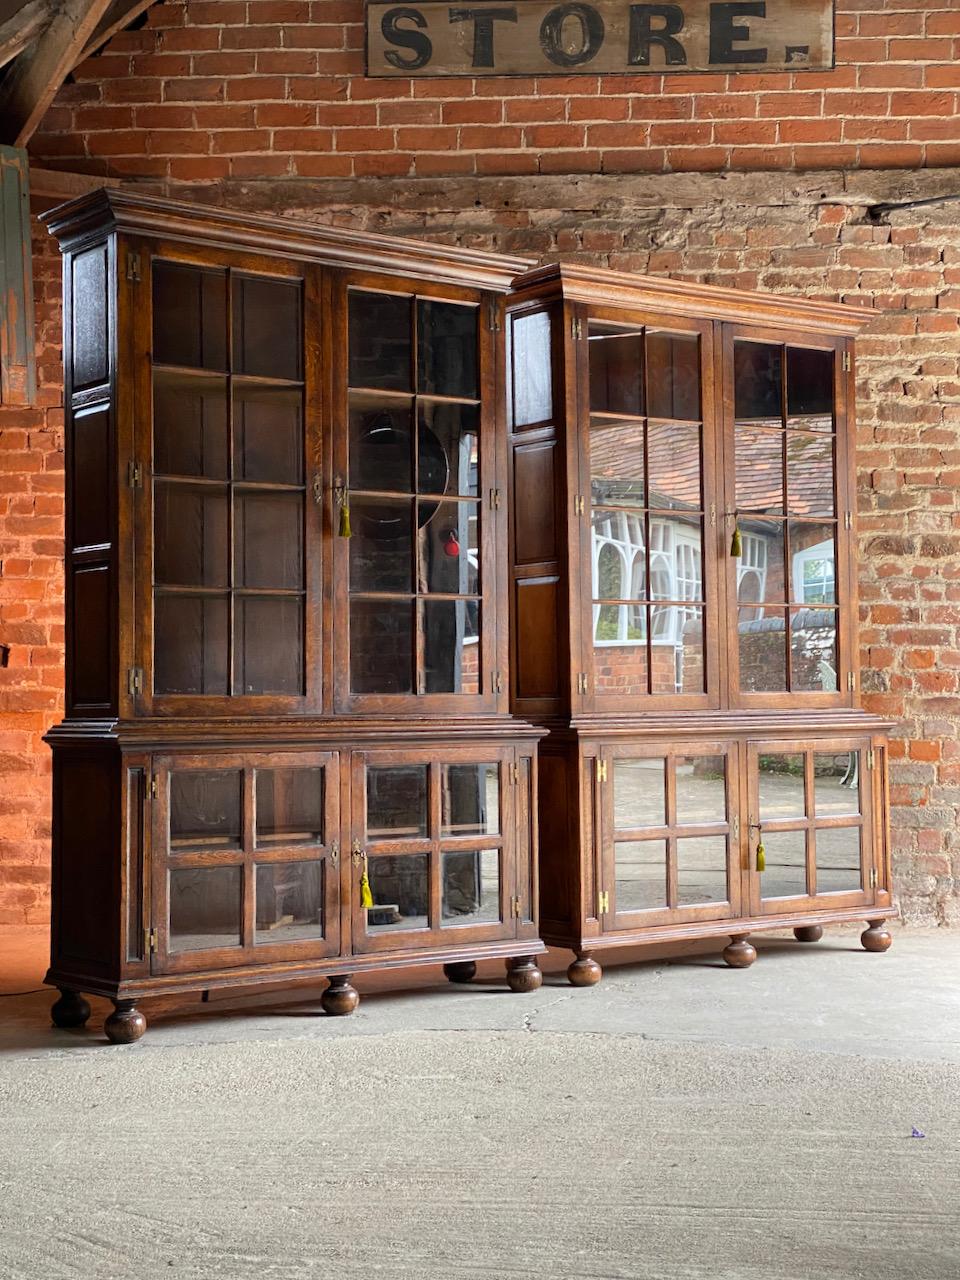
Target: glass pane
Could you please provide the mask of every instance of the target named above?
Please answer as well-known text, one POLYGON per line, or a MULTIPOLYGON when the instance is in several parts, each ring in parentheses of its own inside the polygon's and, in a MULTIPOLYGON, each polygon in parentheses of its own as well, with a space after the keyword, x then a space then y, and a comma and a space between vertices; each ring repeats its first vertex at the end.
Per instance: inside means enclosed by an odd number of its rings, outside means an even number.
POLYGON ((691 905, 727 902, 729 897, 727 879, 727 837, 722 835, 706 837, 677 839, 677 905, 681 907, 691 905))
POLYGON ((253 276, 245 276, 234 273, 232 281, 233 311, 233 368, 235 372, 271 378, 297 380, 301 378, 300 283, 253 276))
POLYGON ((860 815, 860 784, 859 780, 860 752, 855 750, 835 753, 819 752, 814 753, 815 799, 815 811, 817 816, 860 815))
POLYGON ((724 755, 710 756, 676 757, 675 762, 677 823, 695 825, 726 822, 727 818, 726 807, 726 761, 724 755))
POLYGON ((366 771, 366 830, 368 839, 421 837, 428 835, 427 796, 427 764, 395 766, 369 766, 366 771))
POLYGON ((595 510, 592 515, 593 559, 593 592, 596 599, 645 599, 647 593, 644 518, 640 513, 595 510))
POLYGON ((304 692, 303 634, 304 626, 302 598, 237 597, 235 605, 235 694, 269 694, 296 696, 304 692))
POLYGON ((154 472, 160 474, 227 479, 226 382, 205 376, 158 371, 154 374, 154 472))
POLYGON ((169 948, 171 952, 178 952, 241 945, 241 900, 242 868, 237 866, 219 866, 203 868, 175 868, 170 871, 170 909, 169 948))
POLYGON ((367 932, 374 933, 427 928, 429 923, 429 854, 415 854, 400 857, 375 855, 368 858, 368 875, 374 905, 366 911, 367 932))
POLYGON ((736 506, 738 510, 776 513, 784 511, 783 474, 783 435, 781 431, 757 430, 737 426, 735 435, 736 457, 736 506))
POLYGON ((256 917, 255 940, 256 944, 300 941, 323 938, 323 864, 319 862, 260 863, 256 867, 256 917))
POLYGON ((739 612, 739 669, 741 690, 745 692, 773 692, 786 690, 786 611, 782 609, 753 609, 740 607, 739 612))
POLYGON ((441 835, 446 836, 472 836, 500 834, 499 803, 499 764, 493 763, 447 765, 443 766, 441 781, 442 821, 441 835))
POLYGON ((833 446, 832 437, 803 434, 791 431, 786 438, 788 502, 789 512, 794 515, 820 515, 833 516, 835 512, 833 446))
POLYGON ((153 319, 153 361, 157 363, 218 370, 226 370, 226 274, 224 270, 203 269, 155 260, 152 267, 153 319))
POLYGON ((590 435, 591 499, 593 505, 608 504, 632 507, 643 507, 645 499, 644 470, 644 428, 642 423, 630 423, 592 419, 590 435))
POLYGON ((237 493, 235 500, 235 586, 243 588, 299 590, 303 587, 302 547, 303 543, 303 497, 296 493, 237 493))
POLYGON ((418 605, 423 656, 420 693, 446 693, 479 694, 481 689, 479 632, 480 628, 480 608, 478 602, 461 600, 419 600, 418 605))
POLYGON ((349 542, 350 574, 350 588, 353 593, 370 592, 408 592, 412 590, 412 501, 405 499, 353 497, 351 501, 350 512, 352 535, 349 542))
POLYGON ((417 388, 420 394, 432 394, 478 399, 478 341, 477 308, 425 299, 419 299, 417 303, 417 353, 418 373, 417 388))
POLYGON ((648 331, 646 343, 648 412, 651 417, 696 420, 700 419, 700 362, 698 337, 648 331))
POLYGON ((200 848, 240 848, 242 841, 241 811, 242 801, 242 770, 175 770, 170 772, 170 853, 200 848))
POLYGON ((349 386, 412 391, 411 299, 401 296, 359 292, 350 292, 349 299, 349 386))
POLYGON ((355 394, 350 397, 349 479, 351 488, 387 492, 411 492, 413 488, 412 404, 408 403, 384 405, 376 397, 355 394))
POLYGON ((834 525, 828 524, 790 522, 790 543, 792 567, 791 602, 813 606, 836 603, 836 562, 834 525))
POLYGON ((822 415, 828 420, 824 425, 829 429, 832 424, 834 377, 834 352, 829 351, 787 347, 787 362, 788 414, 792 416, 799 415, 822 415))
POLYGON ((760 876, 762 898, 793 896, 803 896, 807 894, 806 866, 805 854, 806 842, 804 831, 788 831, 784 832, 763 832, 766 870, 760 876))
POLYGON ((307 843, 319 843, 323 842, 324 769, 320 767, 256 769, 256 845, 307 843))
MULTIPOLYGON (((741 605, 770 603, 781 604, 785 602, 784 555, 784 526, 782 521, 751 521, 740 521, 741 551, 737 567, 738 600, 741 605)), ((754 618, 762 618, 765 610, 759 608, 753 611, 754 618)))
POLYGON ((633 759, 616 759, 611 762, 614 792, 614 824, 617 829, 657 828, 666 825, 665 790, 665 758, 660 757, 633 759))
POLYGON ((412 601, 352 601, 350 608, 350 667, 351 691, 355 694, 410 694, 413 690, 413 616, 412 601))
POLYGON ((419 590, 452 594, 476 595, 480 593, 479 518, 479 505, 473 502, 426 503, 418 502, 418 564, 419 590))
POLYGON ((444 925, 460 925, 497 922, 501 921, 500 900, 500 849, 487 849, 479 851, 465 852, 445 850, 441 853, 442 876, 442 903, 441 914, 444 925))
POLYGON ((782 348, 778 345, 749 342, 736 342, 734 348, 735 416, 737 420, 764 420, 782 423, 782 348))
POLYGON ((238 480, 298 485, 303 483, 303 433, 300 391, 284 388, 250 387, 234 384, 234 478, 238 480))
POLYGON ((421 403, 419 408, 417 489, 419 493, 477 495, 479 491, 479 406, 471 405, 421 403))
POLYGON ((838 691, 837 610, 832 608, 812 609, 792 609, 790 620, 791 634, 792 690, 804 692, 834 692, 838 691))
POLYGON ((631 331, 591 322, 589 328, 590 405, 591 411, 640 415, 644 414, 643 375, 643 329, 631 331))
POLYGON ((154 570, 156 583, 174 586, 226 587, 228 583, 228 501, 226 488, 201 487, 158 480, 154 486, 154 570))
POLYGON ((636 842, 619 842, 615 844, 615 887, 614 910, 618 913, 649 909, 665 908, 667 904, 667 849, 665 840, 636 842))
POLYGON ((701 509, 701 432, 699 426, 652 422, 648 428, 648 460, 649 506, 656 509, 683 507, 701 509))
POLYGON ((639 695, 648 693, 648 674, 646 638, 647 626, 647 606, 611 605, 594 605, 594 683, 597 694, 639 695))
POLYGON ((816 829, 816 886, 818 894, 837 892, 856 892, 862 890, 861 849, 861 832, 859 827, 827 828, 816 829))
POLYGON ((228 694, 228 600, 224 597, 178 596, 156 595, 154 605, 154 681, 156 694, 189 694, 222 696, 228 694))
POLYGON ((550 420, 553 414, 552 383, 551 321, 549 312, 544 311, 513 318, 511 331, 513 374, 513 426, 520 427, 550 420))
POLYGON ((650 609, 652 649, 651 690, 654 694, 702 693, 704 688, 703 609, 678 605, 657 605, 650 609))
POLYGON ((758 776, 760 820, 800 818, 805 817, 804 784, 804 757, 802 753, 765 753, 758 756, 758 776))

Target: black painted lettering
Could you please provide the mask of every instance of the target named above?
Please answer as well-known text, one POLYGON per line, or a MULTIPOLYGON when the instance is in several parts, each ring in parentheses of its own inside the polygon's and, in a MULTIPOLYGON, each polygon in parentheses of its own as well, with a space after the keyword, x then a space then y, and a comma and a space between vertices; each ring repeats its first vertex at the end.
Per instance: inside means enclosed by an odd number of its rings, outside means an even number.
POLYGON ((629 36, 628 65, 649 67, 651 45, 658 45, 663 51, 665 66, 684 66, 687 61, 684 47, 675 37, 684 27, 684 15, 680 6, 675 4, 631 4, 629 12, 629 36), (654 28, 653 23, 655 18, 662 24, 654 28))
POLYGON ((399 7, 386 11, 382 17, 381 30, 385 39, 393 44, 413 51, 413 57, 403 56, 395 50, 386 50, 383 57, 390 65, 399 69, 412 70, 420 68, 428 64, 432 56, 433 48, 431 40, 423 31, 427 23, 421 12, 413 8, 399 7), (401 21, 414 23, 414 27, 400 26, 401 21))
POLYGON ((753 64, 767 62, 768 50, 762 47, 738 48, 733 47, 743 45, 752 38, 749 26, 735 25, 734 19, 740 17, 766 17, 766 0, 743 0, 733 3, 711 3, 710 9, 709 64, 753 64))
POLYGON ((518 19, 516 8, 491 8, 449 9, 449 19, 451 23, 470 21, 474 21, 474 37, 472 59, 472 67, 490 68, 495 66, 494 49, 494 23, 499 20, 516 23, 518 19))
POLYGON ((550 62, 561 67, 571 67, 580 66, 588 62, 596 55, 603 43, 605 32, 604 22, 597 10, 585 3, 566 3, 558 6, 550 11, 543 20, 540 30, 540 42, 543 52, 550 62), (580 27, 580 36, 576 49, 564 47, 563 29, 569 18, 578 22, 580 27))

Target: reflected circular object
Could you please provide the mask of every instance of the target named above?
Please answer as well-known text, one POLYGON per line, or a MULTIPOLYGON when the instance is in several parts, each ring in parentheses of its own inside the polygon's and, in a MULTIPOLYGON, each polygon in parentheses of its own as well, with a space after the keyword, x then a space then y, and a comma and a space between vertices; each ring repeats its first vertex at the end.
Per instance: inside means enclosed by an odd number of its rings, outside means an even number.
MULTIPOLYGON (((392 475, 409 467, 411 452, 410 429, 404 424, 398 424, 389 413, 380 410, 365 426, 360 437, 366 458, 377 460, 373 467, 368 461, 366 469, 369 479, 363 487, 390 489, 392 475), (383 475, 383 484, 376 483, 376 474, 383 475)), ((421 423, 418 430, 418 491, 422 493, 445 493, 449 476, 449 462, 441 441, 432 429, 421 423)), ((389 541, 401 538, 409 533, 409 525, 404 511, 387 506, 381 514, 374 515, 361 507, 354 522, 363 536, 376 541, 389 541)), ((440 504, 419 502, 417 510, 417 528, 424 528, 436 513, 440 504)))

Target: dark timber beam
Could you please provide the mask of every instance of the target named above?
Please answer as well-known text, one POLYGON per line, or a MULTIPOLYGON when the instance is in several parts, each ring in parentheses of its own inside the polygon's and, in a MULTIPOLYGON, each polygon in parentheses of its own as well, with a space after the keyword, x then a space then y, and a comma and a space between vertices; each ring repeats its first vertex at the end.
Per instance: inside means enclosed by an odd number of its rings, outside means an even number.
POLYGON ((113 36, 127 27, 157 0, 113 0, 88 42, 73 64, 77 65, 105 45, 113 36))
POLYGON ((0 67, 4 66, 15 58, 37 38, 49 24, 54 12, 53 0, 29 0, 12 11, 6 5, 0 12, 0 67))

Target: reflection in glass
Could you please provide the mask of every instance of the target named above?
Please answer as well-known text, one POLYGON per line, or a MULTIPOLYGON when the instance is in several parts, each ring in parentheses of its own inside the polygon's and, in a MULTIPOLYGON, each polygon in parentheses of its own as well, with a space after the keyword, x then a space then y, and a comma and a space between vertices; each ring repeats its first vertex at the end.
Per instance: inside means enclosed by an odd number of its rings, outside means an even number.
POLYGON ((652 650, 651 693, 669 695, 681 693, 695 694, 704 692, 705 676, 703 649, 703 608, 672 605, 657 605, 650 608, 652 650))
POLYGON ((320 861, 259 863, 256 867, 256 917, 255 940, 256 944, 304 941, 323 937, 323 865, 320 861))
POLYGON ((180 596, 164 594, 156 596, 154 604, 154 684, 156 694, 187 694, 221 696, 228 694, 228 602, 225 596, 180 596))
POLYGON ((256 842, 258 846, 282 844, 313 843, 323 842, 324 769, 319 767, 256 769, 256 842))
POLYGON ((738 611, 739 663, 739 684, 743 692, 773 692, 787 690, 786 662, 786 610, 767 607, 761 610, 741 607, 738 611))
POLYGON ((838 688, 837 610, 833 608, 792 609, 790 616, 790 630, 792 673, 792 690, 805 692, 836 692, 838 688))
MULTIPOLYGON (((785 600, 784 561, 784 525, 782 521, 742 520, 737 523, 741 534, 741 553, 737 567, 737 582, 738 602, 743 605, 752 603, 763 604, 783 604, 785 600)), ((764 617, 764 609, 754 611, 757 618, 764 617)))
POLYGON ((349 386, 412 391, 412 350, 411 299, 402 296, 350 291, 348 309, 349 386))
POLYGON ((500 851, 496 848, 467 852, 444 850, 441 854, 441 917, 444 925, 461 925, 499 922, 501 918, 500 903, 500 851))
POLYGON ((645 841, 617 842, 614 846, 615 858, 615 889, 614 910, 618 913, 663 908, 667 906, 667 848, 665 839, 645 841))
POLYGON ((693 905, 726 902, 729 898, 727 879, 727 837, 722 835, 677 839, 677 905, 681 907, 693 905))
POLYGON ((238 596, 235 603, 235 694, 299 696, 304 692, 304 663, 303 659, 304 625, 302 598, 238 596))
POLYGON ((832 416, 833 404, 834 351, 787 347, 787 410, 789 415, 825 415, 829 420, 832 416))
POLYGON ((479 439, 479 406, 422 402, 419 407, 418 468, 418 491, 422 493, 448 493, 452 495, 476 496, 479 491, 478 443, 479 439))
POLYGON ((478 602, 469 600, 433 600, 419 599, 418 605, 423 653, 420 694, 443 693, 478 694, 481 690, 480 649, 478 640, 480 628, 480 607, 478 602))
POLYGON ((235 587, 252 589, 285 589, 298 590, 303 587, 302 547, 303 543, 303 499, 300 493, 246 493, 237 493, 234 506, 235 587))
POLYGON ((666 762, 664 756, 632 759, 616 759, 611 762, 614 792, 614 823, 617 830, 663 827, 666 823, 665 792, 665 774, 666 762))
POLYGON ((591 498, 593 505, 609 504, 630 507, 643 507, 645 494, 644 478, 644 424, 592 419, 590 434, 591 498))
POLYGON ((791 431, 786 435, 788 505, 792 515, 820 515, 833 516, 835 512, 833 450, 832 437, 803 434, 791 431))
POLYGON ((643 375, 643 330, 639 329, 632 331, 590 321, 589 330, 590 407, 593 412, 618 413, 636 416, 644 414, 643 375))
POLYGON ((153 362, 214 370, 226 370, 226 271, 193 267, 154 259, 152 266, 153 362))
POLYGON ((597 692, 622 696, 642 695, 648 693, 648 676, 646 634, 648 608, 644 605, 594 605, 595 644, 594 653, 594 685, 597 692))
POLYGON ((726 761, 724 756, 709 756, 675 757, 676 785, 676 819, 679 824, 700 825, 725 822, 727 818, 726 805, 726 761))
POLYGON ((410 404, 387 402, 370 395, 350 394, 349 480, 351 488, 387 492, 411 492, 413 488, 413 472, 412 409, 410 404))
POLYGON ((651 417, 693 420, 700 419, 700 362, 698 337, 648 331, 646 343, 648 411, 651 417))
POLYGON ((734 344, 735 417, 738 421, 750 419, 782 422, 782 348, 778 345, 741 341, 734 344))
POLYGON ((241 844, 241 818, 242 772, 238 770, 175 770, 170 772, 170 852, 176 853, 199 848, 239 848, 241 844))
POLYGON ((861 849, 861 833, 859 827, 850 826, 837 828, 817 828, 816 833, 816 888, 818 894, 837 892, 856 892, 862 890, 861 849))
POLYGON ((169 885, 169 950, 177 952, 241 945, 241 900, 242 868, 237 865, 198 868, 175 868, 170 870, 169 885))
POLYGON ((423 503, 418 503, 418 562, 419 590, 449 594, 478 595, 480 591, 480 562, 478 540, 478 504, 470 502, 423 503))
POLYGON ((750 511, 777 513, 784 511, 783 474, 783 435, 781 431, 759 430, 738 426, 736 430, 736 506, 738 511, 750 511))
MULTIPOLYGON (((646 562, 643 514, 599 509, 592 512, 593 576, 593 593, 596 600, 641 600, 646 598, 646 562)), ((616 634, 598 638, 617 639, 616 634)))
POLYGON ((159 474, 227 479, 226 383, 222 379, 157 370, 154 375, 154 473, 159 474))
POLYGON ((225 587, 228 583, 227 548, 228 505, 226 489, 196 486, 157 480, 154 487, 154 546, 155 580, 159 585, 225 587))
POLYGON ((549 312, 542 311, 514 317, 511 326, 513 377, 513 425, 518 428, 551 420, 553 412, 551 354, 551 321, 549 312))
POLYGON ((473 307, 420 298, 417 303, 417 362, 418 368, 417 389, 420 394, 431 394, 472 399, 478 398, 478 342, 477 309, 473 307))
POLYGON ((303 433, 300 392, 285 388, 247 387, 234 383, 234 478, 243 481, 298 485, 303 483, 303 433))
POLYGON ((429 923, 429 854, 414 854, 403 856, 371 855, 368 860, 368 875, 374 905, 366 910, 366 925, 368 933, 378 933, 427 928, 429 923))
POLYGON ((792 566, 791 601, 798 604, 816 605, 836 603, 836 564, 834 526, 830 524, 818 524, 810 522, 790 522, 790 539, 792 566))
POLYGON ((763 832, 766 868, 760 877, 762 898, 807 895, 806 860, 806 840, 804 831, 763 832))
POLYGON ((804 756, 800 753, 763 753, 758 758, 758 775, 760 820, 784 819, 805 816, 804 781, 804 756))
POLYGON ((350 586, 351 592, 407 592, 411 591, 413 503, 408 499, 352 497, 350 511, 352 535, 349 541, 350 586))
POLYGON ((395 766, 369 766, 366 771, 366 827, 368 839, 421 837, 427 835, 427 765, 399 765, 395 766))
POLYGON ((701 451, 699 426, 674 423, 652 423, 648 426, 648 453, 649 507, 657 509, 684 507, 701 509, 701 451))
POLYGON ((860 753, 856 750, 848 752, 817 752, 813 755, 815 786, 815 812, 818 817, 860 814, 860 786, 859 777, 860 753))
POLYGON ((234 272, 232 278, 233 318, 233 368, 236 373, 288 380, 299 380, 301 376, 300 282, 256 276, 247 276, 234 272))
POLYGON ((474 836, 499 834, 500 827, 499 804, 499 764, 492 763, 443 765, 441 779, 441 835, 446 836, 474 836))
POLYGON ((355 694, 410 694, 413 690, 413 617, 412 601, 354 601, 350 605, 350 669, 351 691, 355 694))

